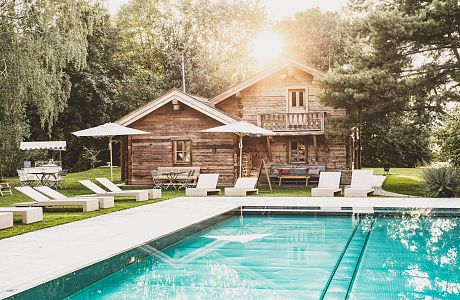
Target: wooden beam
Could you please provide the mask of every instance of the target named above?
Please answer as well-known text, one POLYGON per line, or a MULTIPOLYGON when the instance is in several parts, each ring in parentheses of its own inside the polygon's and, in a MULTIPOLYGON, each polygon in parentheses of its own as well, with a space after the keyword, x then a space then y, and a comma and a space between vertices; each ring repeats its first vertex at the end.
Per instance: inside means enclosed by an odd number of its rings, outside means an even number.
POLYGON ((271 163, 272 161, 272 155, 270 141, 269 137, 266 137, 267 146, 268 158, 271 163))
POLYGON ((315 135, 313 135, 313 142, 315 157, 315 162, 318 162, 318 153, 317 140, 317 136, 315 135))
POLYGON ((235 97, 238 99, 242 99, 243 97, 243 93, 240 91, 239 91, 235 93, 235 97))

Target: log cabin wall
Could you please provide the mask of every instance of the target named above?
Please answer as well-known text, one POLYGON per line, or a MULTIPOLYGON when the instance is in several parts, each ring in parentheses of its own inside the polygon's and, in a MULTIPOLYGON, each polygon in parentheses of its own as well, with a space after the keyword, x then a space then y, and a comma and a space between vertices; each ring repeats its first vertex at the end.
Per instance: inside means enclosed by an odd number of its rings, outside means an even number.
POLYGON ((286 164, 290 163, 295 164, 301 164, 289 162, 289 142, 291 138, 306 140, 307 146, 307 162, 304 164, 315 165, 325 165, 327 171, 342 170, 347 168, 347 157, 346 144, 340 140, 327 139, 323 136, 317 137, 317 146, 318 158, 316 161, 314 150, 312 136, 298 136, 294 137, 284 136, 277 136, 270 139, 271 161, 268 155, 266 138, 245 137, 244 142, 244 151, 247 153, 251 153, 254 166, 259 166, 262 157, 267 163, 282 164, 286 164))
POLYGON ((233 185, 236 174, 236 151, 237 147, 236 136, 230 133, 202 133, 201 130, 223 125, 221 123, 181 103, 180 110, 174 111, 171 102, 144 117, 131 124, 130 127, 141 130, 152 132, 151 135, 134 136, 130 137, 128 142, 127 177, 128 184, 152 184, 152 179, 149 171, 162 167, 174 166, 173 161, 173 140, 191 140, 191 163, 177 166, 192 166, 201 168, 201 173, 219 173, 219 185, 233 185))
MULTIPOLYGON (((289 89, 305 89, 305 112, 325 112, 325 130, 330 129, 334 126, 332 122, 328 122, 330 118, 344 116, 346 111, 342 109, 336 109, 322 105, 315 96, 318 86, 311 75, 298 69, 289 70, 286 68, 264 79, 221 102, 216 104, 216 108, 258 125, 259 114, 276 114, 288 112, 288 105, 287 101, 289 89)), ((328 170, 341 170, 349 168, 347 143, 337 139, 327 139, 324 134, 317 135, 317 155, 315 155, 312 133, 301 134, 293 132, 283 132, 283 136, 275 136, 270 139, 271 162, 268 155, 266 138, 245 138, 244 149, 253 155, 253 165, 258 166, 261 157, 270 163, 289 163, 289 139, 305 139, 307 143, 307 164, 325 165, 328 170)))
POLYGON ((257 116, 260 114, 279 113, 288 112, 286 99, 288 89, 297 89, 301 88, 305 89, 307 103, 306 112, 326 112, 326 116, 332 117, 345 115, 345 110, 341 109, 336 109, 322 105, 315 96, 318 86, 311 75, 299 70, 295 69, 292 75, 283 79, 282 76, 286 74, 287 70, 280 71, 268 77, 245 89, 239 93, 241 98, 237 98, 235 95, 215 105, 219 109, 228 113, 242 118, 247 121, 257 124, 257 116))

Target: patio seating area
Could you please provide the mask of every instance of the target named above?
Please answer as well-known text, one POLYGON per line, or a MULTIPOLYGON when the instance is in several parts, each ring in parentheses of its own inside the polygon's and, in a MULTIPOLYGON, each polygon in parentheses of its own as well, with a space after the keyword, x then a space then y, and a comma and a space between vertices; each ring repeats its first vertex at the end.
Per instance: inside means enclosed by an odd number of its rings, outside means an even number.
POLYGON ((166 190, 171 189, 179 190, 180 189, 185 189, 195 187, 200 176, 200 167, 158 167, 158 169, 150 171, 152 177, 154 188, 166 190))

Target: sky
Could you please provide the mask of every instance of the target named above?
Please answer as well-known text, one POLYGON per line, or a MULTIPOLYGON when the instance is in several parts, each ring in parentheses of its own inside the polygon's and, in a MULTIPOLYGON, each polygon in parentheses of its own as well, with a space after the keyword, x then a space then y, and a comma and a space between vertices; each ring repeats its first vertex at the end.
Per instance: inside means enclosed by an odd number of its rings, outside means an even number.
MULTIPOLYGON (((266 8, 268 17, 273 20, 277 20, 292 16, 297 12, 307 9, 319 7, 323 11, 337 11, 348 1, 344 0, 262 0, 266 8)), ((128 0, 106 0, 108 8, 112 14, 116 13, 119 7, 123 4, 128 2, 128 0)))

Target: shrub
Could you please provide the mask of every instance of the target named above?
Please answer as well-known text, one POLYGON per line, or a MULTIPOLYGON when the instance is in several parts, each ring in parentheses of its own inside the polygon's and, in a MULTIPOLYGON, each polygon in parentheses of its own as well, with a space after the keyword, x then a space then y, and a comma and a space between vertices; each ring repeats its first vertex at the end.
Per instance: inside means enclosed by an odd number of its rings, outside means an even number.
POLYGON ((459 194, 460 186, 460 175, 457 169, 453 167, 447 166, 431 168, 424 169, 422 173, 422 177, 424 182, 426 195, 430 197, 454 197, 459 194))

